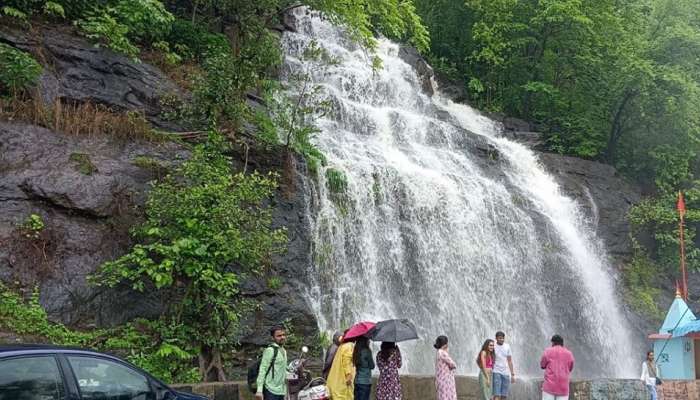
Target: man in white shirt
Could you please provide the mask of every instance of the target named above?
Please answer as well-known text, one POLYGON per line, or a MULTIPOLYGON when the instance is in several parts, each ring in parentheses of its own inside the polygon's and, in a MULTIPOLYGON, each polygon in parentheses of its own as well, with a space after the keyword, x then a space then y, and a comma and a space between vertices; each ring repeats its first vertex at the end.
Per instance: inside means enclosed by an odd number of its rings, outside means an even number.
POLYGON ((647 354, 647 359, 643 362, 642 367, 642 372, 641 379, 646 386, 650 396, 650 400, 657 400, 657 392, 656 388, 658 375, 654 361, 654 352, 650 350, 647 354))
POLYGON ((504 332, 498 331, 496 334, 496 344, 494 349, 495 357, 492 373, 492 392, 494 400, 504 400, 508 397, 510 383, 515 381, 515 376, 513 366, 511 350, 509 344, 505 343, 505 336, 504 332))

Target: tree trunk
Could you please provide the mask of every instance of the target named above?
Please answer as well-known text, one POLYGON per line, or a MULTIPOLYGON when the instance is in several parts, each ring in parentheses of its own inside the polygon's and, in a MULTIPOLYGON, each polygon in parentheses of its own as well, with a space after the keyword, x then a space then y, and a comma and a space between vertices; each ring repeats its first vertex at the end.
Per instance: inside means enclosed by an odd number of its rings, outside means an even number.
POLYGON ((604 159, 609 164, 613 164, 617 146, 624 132, 622 117, 628 104, 636 95, 636 91, 627 91, 615 113, 606 148, 604 152, 604 159))
POLYGON ((284 153, 284 161, 282 174, 281 185, 283 193, 288 200, 294 195, 296 187, 295 186, 295 179, 296 161, 294 156, 294 152, 289 146, 285 146, 284 153))
POLYGON ((223 366, 220 350, 203 344, 200 349, 199 360, 199 368, 200 374, 205 382, 217 382, 226 381, 226 377, 223 366))

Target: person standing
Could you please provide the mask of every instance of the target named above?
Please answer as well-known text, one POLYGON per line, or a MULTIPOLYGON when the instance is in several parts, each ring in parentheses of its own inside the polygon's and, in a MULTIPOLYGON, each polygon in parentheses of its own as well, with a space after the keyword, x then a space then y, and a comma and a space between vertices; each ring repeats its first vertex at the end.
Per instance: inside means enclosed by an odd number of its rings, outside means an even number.
POLYGON ((331 368, 334 357, 340 343, 340 338, 342 337, 342 333, 338 331, 334 331, 332 342, 327 351, 326 356, 324 362, 324 367, 322 373, 324 380, 327 380, 329 372, 331 368))
POLYGON ((650 350, 647 354, 646 360, 642 364, 642 372, 641 379, 646 386, 650 396, 649 399, 652 400, 657 400, 657 388, 656 390, 658 376, 656 366, 654 362, 654 352, 650 350))
POLYGON ((487 339, 482 346, 481 350, 476 360, 480 370, 479 375, 479 382, 481 398, 483 400, 492 400, 492 372, 494 361, 494 349, 495 345, 493 339, 487 339))
POLYGON ((448 350, 448 338, 445 336, 438 336, 433 348, 437 349, 435 368, 436 372, 435 380, 437 396, 437 400, 457 400, 455 378, 454 373, 456 369, 456 364, 449 355, 448 350))
POLYGON ((509 393, 510 383, 515 381, 515 375, 513 366, 511 349, 509 344, 505 342, 505 333, 499 330, 496 334, 496 344, 494 348, 494 352, 495 358, 492 373, 492 391, 494 400, 505 400, 509 393))
POLYGON ((376 400, 402 400, 402 390, 398 371, 402 364, 401 352, 394 342, 382 342, 380 352, 376 356, 377 366, 379 370, 379 375, 376 392, 376 400))
POLYGON ((564 339, 556 333, 551 339, 552 346, 546 349, 543 354, 540 363, 541 368, 545 370, 544 375, 544 380, 542 388, 542 400, 568 400, 569 390, 570 375, 574 367, 574 358, 572 353, 564 347, 564 339))
POLYGON ((270 333, 273 339, 273 343, 264 350, 259 369, 256 383, 257 389, 255 396, 257 400, 283 400, 287 392, 286 379, 287 356, 286 351, 283 347, 286 341, 286 332, 284 328, 280 326, 275 326, 270 329, 270 333))
POLYGON ((352 359, 353 357, 354 343, 349 341, 344 341, 341 336, 339 346, 333 359, 332 365, 328 375, 327 386, 333 400, 353 400, 354 396, 353 386, 355 374, 355 368, 352 359))
POLYGON ((369 347, 369 340, 365 337, 361 337, 356 340, 353 355, 353 360, 356 370, 354 392, 354 400, 369 400, 371 392, 371 371, 375 368, 375 364, 373 360, 371 349, 369 347))

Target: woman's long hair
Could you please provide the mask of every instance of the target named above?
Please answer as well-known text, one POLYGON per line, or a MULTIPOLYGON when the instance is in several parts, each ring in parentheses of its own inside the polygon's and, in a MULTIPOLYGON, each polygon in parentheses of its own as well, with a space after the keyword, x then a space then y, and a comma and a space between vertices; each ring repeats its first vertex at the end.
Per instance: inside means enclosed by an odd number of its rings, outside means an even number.
POLYGON ((370 351, 368 338, 364 337, 359 337, 356 341, 354 346, 353 353, 353 364, 357 367, 361 366, 360 365, 361 354, 364 349, 370 351))
POLYGON ((494 358, 494 351, 490 351, 489 349, 489 345, 494 342, 492 339, 487 339, 482 346, 482 347, 477 356, 477 357, 476 361, 478 366, 483 369, 485 367, 482 365, 481 356, 482 352, 486 352, 487 356, 494 358))
POLYGON ((382 342, 381 347, 381 351, 380 349, 379 355, 383 361, 387 361, 391 355, 397 348, 395 343, 393 342, 382 342))

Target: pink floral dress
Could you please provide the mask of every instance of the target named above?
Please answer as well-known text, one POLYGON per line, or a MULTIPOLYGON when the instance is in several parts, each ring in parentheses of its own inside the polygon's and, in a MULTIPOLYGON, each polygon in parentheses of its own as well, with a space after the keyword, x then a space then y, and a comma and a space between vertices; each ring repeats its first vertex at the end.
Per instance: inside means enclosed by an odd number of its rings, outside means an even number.
POLYGON ((455 380, 454 372, 456 368, 456 364, 445 350, 440 349, 437 351, 436 362, 436 382, 437 400, 457 400, 455 380))
POLYGON ((379 371, 379 376, 376 391, 377 389, 376 398, 378 400, 402 400, 402 393, 398 369, 401 368, 402 362, 400 351, 396 349, 394 349, 386 360, 381 356, 381 352, 378 353, 376 358, 379 371))

